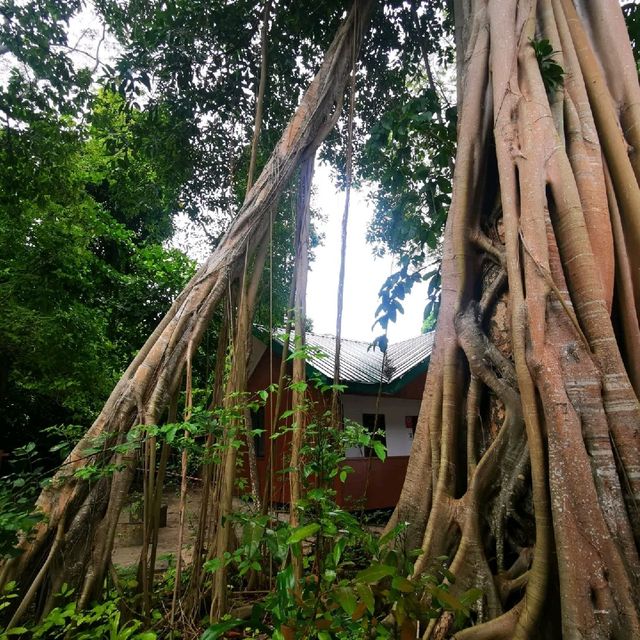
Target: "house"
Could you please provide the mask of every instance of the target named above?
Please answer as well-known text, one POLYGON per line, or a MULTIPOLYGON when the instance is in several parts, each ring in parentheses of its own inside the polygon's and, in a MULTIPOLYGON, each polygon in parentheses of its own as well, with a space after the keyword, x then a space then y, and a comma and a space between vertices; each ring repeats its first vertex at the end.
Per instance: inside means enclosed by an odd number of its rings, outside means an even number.
MULTIPOLYGON (((379 436, 387 447, 387 459, 383 462, 361 447, 346 450, 347 465, 353 469, 345 483, 336 483, 338 504, 375 509, 394 507, 398 499, 406 471, 433 343, 433 332, 407 340, 389 345, 385 357, 379 349, 371 349, 369 342, 342 339, 340 353, 340 383, 347 387, 341 395, 342 417, 362 424, 368 429, 384 433, 379 436)), ((273 432, 272 417, 275 407, 275 394, 271 394, 265 406, 252 415, 253 428, 264 429, 264 434, 255 440, 260 487, 264 487, 268 474, 273 480, 271 498, 274 503, 288 503, 289 494, 287 474, 277 472, 287 468, 289 441, 287 437, 269 438, 273 432), (274 462, 272 471, 267 461, 272 453, 274 462)), ((283 337, 276 337, 271 342, 254 337, 249 372, 248 391, 256 392, 278 381, 283 352, 283 337)), ((314 376, 332 383, 335 357, 335 336, 307 333, 307 378, 314 376)), ((328 406, 328 396, 310 387, 310 392, 318 403, 328 406)), ((280 414, 291 407, 291 395, 288 391, 283 397, 280 414)), ((291 375, 292 362, 288 361, 287 372, 291 375)), ((294 345, 290 343, 289 350, 293 353, 294 345)))

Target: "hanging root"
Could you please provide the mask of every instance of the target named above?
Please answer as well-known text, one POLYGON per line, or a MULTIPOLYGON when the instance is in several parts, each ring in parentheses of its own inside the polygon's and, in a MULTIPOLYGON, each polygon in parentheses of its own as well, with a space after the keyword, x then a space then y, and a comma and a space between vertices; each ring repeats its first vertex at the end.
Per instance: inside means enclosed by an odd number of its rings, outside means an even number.
MULTIPOLYGON (((416 574, 426 570, 432 557, 447 553, 456 582, 450 588, 455 595, 474 585, 484 591, 474 608, 477 625, 453 634, 461 640, 500 638, 531 640, 543 637, 605 639, 640 637, 638 618, 640 457, 639 406, 634 390, 638 357, 628 349, 637 342, 638 269, 631 275, 640 253, 634 250, 638 221, 625 218, 638 209, 638 153, 629 158, 625 135, 637 139, 638 108, 616 114, 614 104, 640 96, 636 75, 607 68, 625 35, 617 30, 615 47, 603 45, 603 33, 620 28, 620 7, 607 0, 580 4, 579 14, 570 0, 492 0, 471 3, 463 70, 458 153, 451 211, 445 232, 442 305, 418 428, 397 515, 415 518, 416 538, 422 533, 423 554, 415 564, 416 574), (549 38, 566 73, 564 87, 547 88, 531 42, 549 38), (626 344, 622 357, 610 314, 624 307, 621 315, 626 344), (492 122, 493 139, 487 145, 482 122, 492 122), (429 489, 429 500, 422 500, 411 488, 429 489)), ((452 615, 430 623, 424 638, 444 638, 454 632, 452 615)))

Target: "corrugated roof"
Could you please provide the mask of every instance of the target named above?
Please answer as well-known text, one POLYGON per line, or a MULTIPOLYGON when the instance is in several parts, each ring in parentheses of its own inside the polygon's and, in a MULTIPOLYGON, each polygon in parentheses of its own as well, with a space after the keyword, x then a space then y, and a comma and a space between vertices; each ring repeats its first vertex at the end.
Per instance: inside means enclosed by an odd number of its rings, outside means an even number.
MULTIPOLYGON (((340 381, 344 383, 372 384, 391 384, 425 361, 430 357, 433 344, 434 331, 410 339, 387 345, 386 362, 379 348, 372 349, 369 342, 341 339, 340 360, 340 381)), ((306 333, 307 363, 328 378, 333 379, 336 345, 335 336, 306 333)), ((289 352, 294 353, 293 334, 289 346, 289 352)), ((275 337, 276 342, 283 346, 283 336, 275 337)))

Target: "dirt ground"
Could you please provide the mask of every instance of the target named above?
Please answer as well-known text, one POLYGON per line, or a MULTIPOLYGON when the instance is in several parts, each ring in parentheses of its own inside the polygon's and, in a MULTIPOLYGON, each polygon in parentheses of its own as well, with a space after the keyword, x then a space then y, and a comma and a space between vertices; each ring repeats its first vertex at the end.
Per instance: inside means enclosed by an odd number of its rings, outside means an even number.
MULTIPOLYGON (((179 535, 179 488, 170 487, 166 490, 163 502, 168 505, 167 516, 167 526, 159 529, 156 569, 167 567, 167 554, 175 556, 177 548, 179 535)), ((143 525, 129 523, 129 511, 126 507, 122 512, 117 531, 112 558, 114 565, 125 566, 130 566, 138 563, 142 548, 141 544, 130 545, 130 541, 136 534, 129 529, 139 528, 143 525)), ((201 486, 190 486, 187 493, 184 535, 181 553, 184 562, 190 562, 201 502, 201 486)))
MULTIPOLYGON (((178 545, 179 531, 179 487, 168 487, 165 491, 162 503, 167 505, 167 526, 159 529, 158 549, 156 559, 156 570, 166 569, 169 564, 167 556, 175 557, 178 545)), ((139 561, 142 548, 141 543, 131 543, 137 536, 140 541, 142 524, 129 522, 129 510, 126 506, 122 512, 118 526, 112 557, 114 565, 125 567, 136 565, 139 561)), ((202 487, 194 483, 188 487, 184 534, 181 551, 183 563, 190 563, 192 558, 192 552, 198 521, 198 515, 201 507, 202 487)), ((246 504, 239 500, 235 500, 234 508, 238 510, 246 510, 246 504)), ((368 525, 367 527, 371 532, 381 533, 383 526, 368 525)), ((289 515, 285 512, 279 512, 276 517, 280 519, 287 519, 289 515)))

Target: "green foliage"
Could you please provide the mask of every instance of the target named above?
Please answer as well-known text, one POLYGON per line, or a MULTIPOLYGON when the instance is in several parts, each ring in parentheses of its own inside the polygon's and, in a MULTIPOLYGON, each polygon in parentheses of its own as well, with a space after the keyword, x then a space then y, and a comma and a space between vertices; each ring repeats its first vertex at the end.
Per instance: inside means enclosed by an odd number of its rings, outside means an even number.
POLYGON ((427 295, 428 301, 424 311, 422 331, 426 332, 434 329, 440 307, 441 287, 441 272, 439 263, 425 274, 412 265, 412 259, 404 255, 400 260, 400 266, 399 270, 391 274, 383 284, 379 292, 380 303, 376 311, 376 318, 372 328, 379 324, 383 331, 381 335, 375 337, 370 348, 379 348, 383 353, 388 348, 388 342, 387 333, 389 322, 395 322, 398 313, 405 313, 401 302, 410 293, 415 283, 422 281, 428 281, 427 295))
MULTIPOLYGON (((300 525, 294 527, 269 515, 238 513, 232 516, 235 531, 241 531, 238 548, 205 563, 204 570, 213 573, 225 566, 234 568, 232 581, 253 572, 266 572, 271 562, 276 584, 262 601, 254 604, 250 620, 226 618, 210 626, 202 636, 202 640, 213 640, 238 627, 281 640, 316 638, 320 640, 368 638, 374 633, 377 638, 395 638, 401 630, 415 634, 417 622, 424 623, 446 610, 453 611, 459 624, 470 615, 470 607, 481 593, 469 590, 460 597, 449 591, 455 579, 441 561, 432 570, 416 578, 410 578, 418 552, 406 552, 403 542, 404 523, 381 538, 363 527, 357 516, 336 505, 335 479, 345 482, 349 469, 344 465, 346 449, 356 446, 372 447, 383 461, 386 454, 382 445, 360 425, 348 422, 342 430, 330 430, 330 415, 308 399, 297 410, 306 414, 305 443, 301 449, 303 496, 298 504, 300 525), (304 574, 302 581, 296 582, 290 560, 294 556, 300 560, 304 574), (393 626, 385 627, 382 621, 393 612, 393 626)), ((310 379, 309 384, 327 392, 333 387, 319 379, 310 379)), ((278 438, 296 425, 281 429, 278 438)), ((292 410, 283 413, 282 420, 293 414, 292 410)), ((305 355, 303 347, 297 357, 305 355)))
MULTIPOLYGON (((114 593, 108 593, 104 600, 80 612, 73 598, 74 592, 67 585, 63 585, 57 596, 58 603, 40 622, 6 630, 0 629, 0 640, 5 640, 16 635, 27 635, 31 638, 51 640, 61 638, 69 640, 92 640, 96 638, 102 638, 110 640, 155 640, 158 636, 153 632, 143 630, 143 621, 136 619, 127 619, 123 614, 122 599, 114 593)), ((11 600, 15 598, 15 583, 8 583, 0 599, 0 612, 11 605, 11 600)))
MULTIPOLYGON (((404 550, 402 524, 382 539, 365 528, 357 516, 336 505, 335 481, 345 482, 350 470, 345 464, 345 451, 351 447, 371 447, 383 461, 386 454, 381 443, 359 424, 347 422, 343 430, 330 430, 330 414, 307 399, 300 408, 307 416, 307 437, 301 452, 304 495, 299 504, 299 526, 265 515, 242 511, 231 516, 235 530, 240 532, 238 547, 204 564, 205 571, 211 573, 225 566, 232 568, 230 580, 233 589, 251 572, 261 574, 271 568, 276 577, 272 592, 255 605, 250 621, 225 619, 211 626, 203 637, 212 640, 239 626, 277 638, 317 638, 321 640, 366 638, 375 630, 376 638, 395 637, 445 610, 453 610, 460 621, 468 617, 473 594, 454 595, 449 589, 455 580, 442 564, 416 579, 410 578, 416 553, 404 550), (301 561, 305 577, 299 585, 294 582, 290 559, 294 556, 301 561), (388 628, 381 623, 393 611, 394 627, 388 628)), ((140 426, 132 431, 125 443, 105 449, 105 438, 91 443, 83 453, 108 461, 114 452, 130 452, 152 436, 160 447, 164 441, 178 448, 189 447, 190 455, 199 460, 220 460, 223 451, 218 444, 210 451, 202 444, 206 434, 214 433, 217 441, 224 430, 231 437, 228 446, 242 447, 241 437, 228 430, 238 428, 247 408, 261 407, 277 389, 275 385, 251 395, 240 393, 223 409, 212 411, 197 407, 190 422, 140 426)), ((121 576, 122 595, 106 594, 101 602, 84 611, 77 610, 71 589, 64 588, 51 612, 38 624, 27 623, 25 630, 34 638, 68 638, 75 640, 103 637, 115 640, 150 640, 155 637, 135 618, 124 617, 123 599, 134 598, 137 583, 133 571, 128 578, 121 576)), ((154 588, 157 599, 171 596, 176 570, 170 567, 154 588)), ((82 473, 89 481, 114 470, 111 464, 89 464, 82 473)), ((308 385, 326 394, 334 387, 319 378, 310 378, 308 385)), ((15 530, 5 534, 9 547, 15 542, 15 530)), ((21 474, 12 490, 23 488, 21 474)), ((29 460, 36 447, 29 447, 24 456, 29 460)), ((13 596, 9 591, 3 601, 8 607, 13 596)), ((189 579, 189 572, 182 572, 185 586, 189 579)), ((276 438, 292 428, 284 426, 276 438)), ((56 429, 58 434, 67 437, 65 429, 56 429)), ((306 349, 300 349, 297 357, 303 357, 306 349)), ((23 522, 21 528, 34 524, 23 522)), ((3 503, 2 511, 10 511, 3 503)))
POLYGON ((402 256, 400 269, 388 277, 379 291, 380 303, 376 311, 376 319, 372 328, 379 324, 384 333, 373 340, 372 347, 379 348, 382 352, 386 351, 388 344, 387 333, 389 322, 395 322, 398 313, 405 313, 401 301, 410 293, 413 286, 416 282, 420 282, 423 278, 419 271, 410 271, 410 260, 409 256, 402 256))
MULTIPOLYGON (((193 134, 189 121, 175 116, 160 100, 144 111, 134 109, 118 92, 97 89, 95 72, 105 67, 96 61, 93 71, 72 62, 70 56, 77 43, 69 43, 69 24, 83 8, 82 2, 49 0, 4 3, 0 46, 6 72, 0 82, 0 111, 4 123, 0 138, 0 427, 5 435, 4 447, 10 449, 32 439, 44 440, 40 433, 52 425, 79 424, 86 429, 129 360, 157 323, 194 268, 182 253, 161 246, 173 233, 172 219, 180 207, 180 191, 193 170, 188 160, 188 136, 193 134)), ((57 446, 56 433, 49 432, 43 444, 57 446)))
POLYGON ((533 48, 545 88, 548 93, 552 93, 562 86, 564 81, 564 70, 556 61, 554 56, 557 52, 553 50, 551 43, 545 38, 540 40, 532 40, 531 45, 533 48))
POLYGON ((388 250, 395 254, 419 256, 424 251, 435 252, 438 248, 450 200, 452 159, 455 153, 455 109, 449 108, 443 112, 448 119, 441 123, 436 115, 440 108, 436 95, 427 90, 419 96, 411 98, 387 112, 373 128, 365 150, 365 166, 368 178, 377 180, 376 197, 376 214, 368 238, 377 243, 380 251, 388 250))
POLYGON ((431 270, 423 276, 423 279, 429 282, 427 292, 428 302, 425 308, 424 313, 423 332, 434 330, 439 311, 441 299, 441 264, 438 264, 437 267, 431 270))
POLYGON ((57 115, 72 116, 81 112, 90 101, 91 74, 87 68, 74 68, 67 54, 71 47, 68 42, 68 22, 81 9, 82 3, 78 0, 29 0, 25 2, 7 0, 2 7, 2 28, 0 32, 0 51, 2 55, 9 53, 13 55, 13 64, 8 64, 8 76, 0 87, 0 110, 9 128, 17 123, 28 123, 36 119, 57 115))
MULTIPOLYGON (((373 188, 372 200, 375 205, 375 213, 367 236, 378 254, 391 253, 398 261, 398 270, 382 285, 377 319, 383 331, 373 344, 383 350, 386 346, 386 326, 401 311, 402 301, 416 282, 422 279, 425 266, 439 259, 443 229, 451 199, 451 188, 455 149, 457 114, 438 78, 428 77, 430 71, 451 69, 453 59, 451 14, 441 5, 415 2, 389 7, 385 10, 389 25, 374 38, 381 48, 392 46, 393 52, 389 72, 382 72, 381 83, 390 82, 385 99, 378 102, 370 120, 365 118, 368 134, 358 158, 357 172, 360 177, 371 181, 373 188), (426 69, 425 56, 429 59, 430 70, 426 69)), ((438 288, 430 299, 432 307, 425 315, 437 310, 438 288)), ((367 98, 363 109, 368 110, 367 98)))
POLYGON ((148 243, 153 246, 166 240, 173 234, 172 218, 178 210, 184 207, 181 194, 183 185, 191 176, 192 166, 179 150, 188 145, 189 136, 194 133, 189 122, 175 120, 166 104, 157 104, 143 112, 131 108, 119 93, 103 90, 96 97, 91 114, 84 163, 91 177, 86 189, 117 221, 133 232, 134 241, 148 243))
MULTIPOLYGON (((233 628, 242 627, 269 634, 271 638, 315 638, 319 640, 369 638, 373 632, 377 638, 397 638, 399 631, 416 633, 416 623, 424 624, 447 609, 455 614, 457 625, 461 626, 470 615, 470 608, 482 594, 477 589, 469 590, 458 596, 451 592, 455 579, 441 561, 419 577, 409 578, 417 552, 407 554, 401 551, 404 524, 380 539, 363 529, 355 517, 333 506, 323 514, 331 518, 334 527, 327 527, 326 520, 302 525, 292 530, 287 523, 279 523, 277 530, 270 529, 265 515, 259 524, 249 517, 245 517, 245 529, 255 527, 267 537, 267 547, 281 567, 276 574, 275 589, 260 603, 254 605, 250 620, 225 619, 209 627, 202 636, 202 640, 214 640, 233 628), (299 555, 305 568, 305 575, 301 583, 296 583, 291 564, 286 564, 287 557, 292 553, 299 555), (383 621, 392 612, 393 626, 384 626, 383 621)), ((259 536, 253 536, 251 543, 257 550, 259 536)), ((218 566, 210 563, 208 570, 216 570, 218 566)), ((249 567, 258 570, 259 562, 249 567)))
MULTIPOLYGON (((433 312, 437 317, 439 293, 439 282, 433 279, 434 272, 423 275, 423 269, 439 255, 442 235, 451 198, 451 187, 453 160, 455 153, 455 108, 442 109, 434 93, 426 90, 421 96, 412 98, 387 113, 373 129, 365 150, 365 164, 367 176, 378 181, 375 195, 376 213, 369 231, 369 240, 377 244, 379 254, 387 251, 398 257, 399 267, 383 284, 379 293, 380 305, 376 313, 376 321, 385 333, 389 322, 395 322, 398 312, 403 313, 401 301, 409 294, 414 284, 422 280, 431 280, 429 307, 425 312, 425 317, 433 312)), ((376 338, 374 345, 386 350, 385 335, 376 338)))
POLYGON ((130 358, 154 327, 194 268, 182 253, 155 244, 168 236, 172 227, 167 217, 174 204, 176 189, 159 176, 158 160, 144 155, 143 149, 108 152, 105 138, 116 138, 133 147, 131 129, 126 129, 118 101, 103 93, 96 105, 96 117, 85 139, 69 120, 49 118, 34 119, 28 128, 0 132, 0 284, 0 379, 2 383, 2 428, 8 437, 7 444, 19 444, 45 427, 71 422, 88 425, 130 358))
POLYGON ((0 557, 5 559, 17 555, 16 546, 21 536, 28 538, 37 524, 42 518, 35 510, 34 503, 40 489, 40 483, 42 468, 37 466, 36 447, 33 442, 13 451, 12 467, 16 470, 0 478, 0 557))

